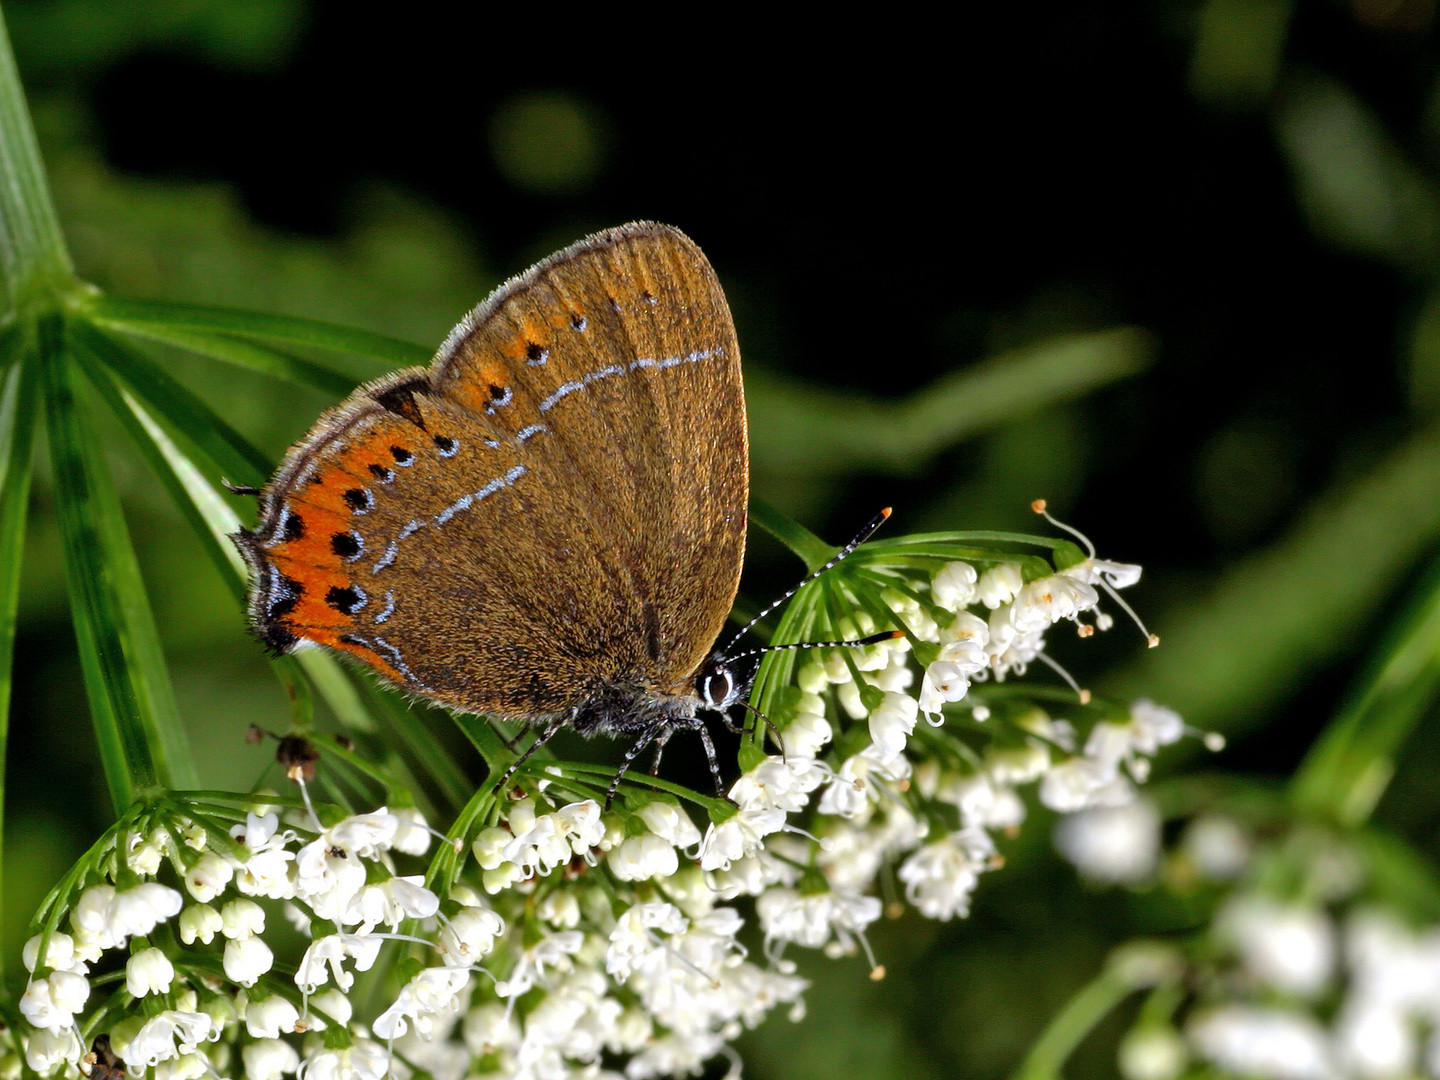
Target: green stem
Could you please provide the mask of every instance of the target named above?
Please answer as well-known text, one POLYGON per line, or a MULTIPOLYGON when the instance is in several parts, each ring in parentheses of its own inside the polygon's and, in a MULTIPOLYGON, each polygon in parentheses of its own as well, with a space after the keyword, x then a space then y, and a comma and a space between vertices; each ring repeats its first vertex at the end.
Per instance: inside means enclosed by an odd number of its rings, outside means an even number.
POLYGON ((1070 1000, 1036 1041, 1012 1080, 1057 1080, 1066 1061, 1077 1046, 1127 995, 1144 988, 1173 981, 1181 969, 1170 949, 1147 942, 1134 942, 1113 953, 1101 973, 1070 1000))
MULTIPOLYGON (((38 408, 33 356, 22 356, 11 364, 0 393, 0 493, 0 762, 7 760, 9 714, 13 684, 13 662, 20 575, 31 474, 31 459, 34 441, 34 423, 38 408)), ((0 774, 0 841, 3 837, 4 776, 0 774)), ((0 957, 0 984, 3 984, 3 957, 0 957)), ((0 876, 0 898, 4 897, 3 880, 0 876)))
POLYGON ((74 289, 73 270, 49 191, 46 176, 4 21, 0 14, 0 278, 12 309, 28 308, 47 293, 74 289))
POLYGON ((1375 664, 1346 704, 1311 748, 1291 784, 1291 802, 1304 814, 1325 818, 1352 827, 1368 819, 1393 774, 1400 749, 1418 722, 1430 711, 1440 693, 1440 562, 1439 558, 1430 565, 1408 607, 1392 631, 1375 664))
POLYGON ((752 494, 748 508, 751 521, 772 535, 804 561, 811 573, 832 557, 837 550, 786 516, 770 504, 752 494))

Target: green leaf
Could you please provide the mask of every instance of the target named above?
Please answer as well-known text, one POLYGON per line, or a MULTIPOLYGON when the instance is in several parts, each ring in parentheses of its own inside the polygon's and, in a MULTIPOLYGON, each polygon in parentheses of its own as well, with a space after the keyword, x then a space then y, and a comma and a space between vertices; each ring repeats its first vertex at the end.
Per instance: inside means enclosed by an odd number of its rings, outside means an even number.
MULTIPOLYGON (((181 329, 155 324, 133 324, 97 319, 98 324, 129 335, 182 348, 203 355, 343 398, 356 386, 357 378, 268 346, 218 333, 181 329)), ((378 365, 373 375, 384 374, 378 365)))
POLYGON ((153 333, 161 329, 203 331, 318 348, 335 352, 371 358, 395 367, 429 363, 432 356, 431 350, 381 334, 316 320, 266 313, 204 306, 167 301, 121 299, 96 295, 83 302, 81 310, 97 323, 153 333))
MULTIPOLYGON (((9 715, 13 685, 13 663, 20 576, 30 484, 35 422, 38 410, 33 354, 15 359, 13 347, 9 356, 0 357, 0 362, 10 360, 0 385, 0 762, 7 760, 9 715)), ((4 777, 0 774, 0 838, 3 838, 4 777)), ((3 881, 0 877, 0 899, 4 896, 3 881)))
POLYGON ((516 756, 516 752, 505 746, 505 741, 486 718, 477 714, 452 714, 456 725, 471 743, 484 760, 490 776, 497 776, 516 756))
MULTIPOLYGON (((246 568, 242 557, 228 537, 240 528, 240 521, 227 502, 165 429, 114 377, 112 371, 95 365, 88 369, 91 380, 131 435, 142 455, 179 509, 237 602, 243 605, 246 598, 246 568)), ((312 721, 313 709, 309 687, 294 656, 267 656, 269 663, 289 701, 294 723, 303 729, 312 721)), ((205 463, 214 470, 214 462, 205 463)))
POLYGON ((767 502, 752 494, 749 501, 748 512, 750 521, 772 535, 805 562, 808 571, 813 572, 831 558, 838 549, 830 546, 767 502))
MULTIPOLYGON (((768 652, 763 656, 752 685, 750 700, 752 707, 766 717, 777 712, 783 692, 793 681, 800 654, 795 650, 768 652)), ((819 614, 821 592, 817 582, 812 582, 793 596, 787 604, 771 641, 777 645, 813 639, 813 633, 819 614)), ((747 741, 763 746, 764 724, 756 724, 747 741)))
POLYGON ((473 787, 442 744, 436 740, 423 719, 424 709, 401 699, 398 694, 377 688, 370 696, 376 712, 397 734, 406 750, 418 765, 421 773, 430 779, 453 807, 459 807, 468 799, 473 787))
POLYGON ((1063 336, 951 375, 899 403, 821 391, 812 386, 787 383, 756 369, 746 373, 746 395, 750 421, 752 463, 757 472, 770 471, 811 475, 863 469, 869 473, 914 474, 936 453, 968 437, 1057 401, 1075 398, 1105 384, 1140 372, 1151 360, 1153 349, 1147 334, 1131 327, 1101 332, 1063 336))
POLYGON ((1326 817, 1348 826, 1367 820, 1394 772, 1397 756, 1414 727, 1433 707, 1440 692, 1440 559, 1434 560, 1424 576, 1410 604, 1389 635, 1370 671, 1362 678, 1357 689, 1310 750, 1292 782, 1292 801, 1301 812, 1326 817))
POLYGON ((0 287, 5 294, 3 308, 28 307, 49 292, 69 292, 75 288, 73 271, 54 207, 3 17, 0 15, 0 287))
MULTIPOLYGON (((1156 626, 1163 644, 1104 690, 1111 697, 1146 696, 1176 708, 1195 726, 1236 733, 1264 719, 1264 705, 1302 682, 1316 668, 1355 646, 1351 628, 1362 624, 1383 596, 1403 581, 1440 533, 1440 425, 1421 431, 1360 480, 1317 502, 1292 534, 1269 549, 1233 565, 1217 581, 1207 583, 1202 598, 1185 609, 1175 609, 1164 626, 1156 626)), ((1145 598, 1143 584, 1128 598, 1144 612, 1145 598)), ((1200 583, 1174 582, 1173 588, 1200 593, 1200 583)), ((1169 759, 1174 762, 1187 751, 1177 746, 1169 759)))
POLYGON ((300 666, 341 723, 352 730, 364 733, 375 733, 379 726, 364 704, 355 685, 336 657, 327 651, 311 648, 293 654, 300 666))
POLYGON ((136 789, 160 783, 168 787, 196 787, 195 773, 177 713, 156 629, 114 485, 80 397, 77 368, 66 347, 63 324, 57 315, 40 321, 40 363, 59 519, 78 648, 108 788, 117 813, 133 800, 136 789))
POLYGON ((196 395, 176 381, 150 358, 81 321, 71 322, 71 333, 92 377, 96 361, 113 371, 136 396, 193 444, 225 475, 239 483, 263 484, 274 466, 267 456, 251 444, 196 395))

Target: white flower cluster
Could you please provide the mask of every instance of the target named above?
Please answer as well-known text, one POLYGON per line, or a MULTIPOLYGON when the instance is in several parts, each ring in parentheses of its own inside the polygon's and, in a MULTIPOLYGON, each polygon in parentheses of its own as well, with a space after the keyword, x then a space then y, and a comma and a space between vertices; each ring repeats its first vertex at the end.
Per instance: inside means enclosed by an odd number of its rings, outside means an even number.
MULTIPOLYGON (((1131 806, 1153 755, 1185 730, 1177 715, 1145 701, 1081 734, 1028 702, 993 718, 982 706, 964 710, 967 731, 943 730, 945 705, 964 699, 973 681, 1019 674, 1043 651, 1045 628, 1096 611, 1099 581, 1115 588, 1135 580, 1139 569, 1094 560, 1025 584, 1018 564, 947 564, 928 582, 898 575, 882 596, 916 639, 938 647, 923 673, 916 672, 909 640, 899 638, 805 662, 783 729, 785 754, 761 758, 740 776, 703 831, 677 801, 633 785, 608 813, 563 766, 553 766, 528 798, 498 800, 465 851, 474 863, 440 893, 396 869, 396 858, 425 854, 430 836, 416 812, 383 809, 322 826, 313 815, 260 809, 229 828, 196 810, 131 841, 69 906, 68 925, 33 938, 25 953, 32 978, 22 1000, 28 1064, 41 1076, 75 1075, 84 1053, 79 1025, 91 1000, 90 966, 109 950, 128 950, 123 1009, 108 1012, 110 1050, 134 1074, 151 1067, 157 1080, 242 1074, 256 1080, 371 1080, 423 1070, 440 1080, 487 1076, 540 1080, 607 1077, 602 1062, 620 1060, 629 1079, 697 1073, 743 1031, 783 1004, 798 1019, 805 985, 783 953, 791 945, 843 955, 869 949, 865 931, 883 914, 876 881, 889 868, 921 914, 941 920, 966 915, 980 874, 1001 864, 994 834, 1014 832, 1027 816, 1018 788, 1038 784, 1040 802, 1060 811, 1131 806), (396 951, 382 1008, 362 1017, 357 976, 377 968, 386 942, 396 951), (284 917, 308 942, 290 976, 276 966, 272 927, 284 917), (765 948, 752 956, 742 943, 751 902, 765 948), (168 863, 184 892, 153 880, 168 863)), ((861 613, 844 631, 868 635, 875 626, 861 613)))
MULTIPOLYGON (((1064 619, 1075 623, 1083 637, 1113 625, 1112 616, 1099 610, 1102 589, 1119 603, 1115 590, 1138 582, 1142 568, 1090 557, 1071 567, 1026 583, 1019 563, 1001 562, 980 573, 969 562, 948 563, 934 578, 930 594, 937 606, 957 614, 951 625, 928 636, 926 620, 912 630, 919 636, 940 642, 940 656, 927 666, 919 697, 920 709, 928 715, 938 714, 943 704, 964 698, 972 681, 992 677, 1002 682, 1009 674, 1024 675, 1030 663, 1044 654, 1046 630, 1064 619), (971 611, 971 607, 988 609, 988 618, 971 611), (1084 622, 1083 617, 1093 612, 1093 623, 1084 622)), ((922 614, 914 604, 911 617, 922 614)))
MULTIPOLYGON (((1356 902, 1367 884, 1363 859, 1346 837, 1303 828, 1262 845, 1232 817, 1209 811, 1188 823, 1178 844, 1167 855, 1162 879, 1181 890, 1236 888, 1217 905, 1208 932, 1190 951, 1188 965, 1179 961, 1162 996, 1175 1016, 1161 1017, 1147 1010, 1119 1047, 1120 1074, 1128 1080, 1174 1080, 1193 1075, 1254 1080, 1440 1080, 1440 924, 1420 925, 1371 899, 1356 902), (1292 891, 1287 898, 1272 890, 1287 883, 1292 891)), ((1143 798, 1127 806, 1082 812, 1058 823, 1056 844, 1092 879, 1133 885, 1155 877, 1159 844, 1159 815, 1143 798), (1144 875, 1116 872, 1131 866, 1143 850, 1144 875)))
POLYGON ((1415 931, 1387 910, 1365 907, 1352 910, 1340 926, 1323 908, 1247 895, 1233 899, 1216 918, 1216 936, 1231 946, 1249 985, 1281 995, 1286 1004, 1234 1000, 1199 1009, 1186 1029, 1196 1054, 1216 1067, 1242 1076, 1281 1080, 1379 1080, 1404 1077, 1440 1077, 1440 925, 1415 931), (1315 1009, 1339 982, 1344 982, 1338 1009, 1315 1009))
POLYGON ((34 1029, 25 1044, 26 1061, 39 1075, 74 1074, 84 1052, 77 1019, 91 997, 90 968, 109 951, 129 949, 124 990, 134 1004, 106 1030, 113 1053, 135 1074, 152 1067, 158 1080, 183 1080, 233 1069, 232 1036, 245 1031, 244 1071, 247 1076, 277 1078, 300 1067, 300 1052, 280 1035, 311 1031, 307 1057, 312 1077, 343 1057, 362 1076, 384 1076, 390 1055, 362 1037, 340 1052, 320 1035, 331 1023, 347 1024, 352 1010, 344 992, 376 959, 382 939, 376 927, 393 930, 407 920, 437 917, 440 899, 417 878, 394 875, 389 853, 425 854, 431 839, 422 819, 414 810, 382 810, 346 819, 306 841, 296 829, 283 829, 277 812, 252 812, 230 831, 232 843, 217 847, 197 819, 179 818, 141 838, 132 834, 123 862, 109 873, 124 886, 103 880, 84 889, 68 911, 69 931, 57 928, 29 939, 23 955, 31 977, 20 1003, 21 1013, 34 1029), (264 939, 268 916, 262 900, 283 902, 297 924, 330 931, 313 939, 293 980, 284 985, 271 974, 275 955, 264 939), (220 943, 218 962, 231 993, 215 993, 216 980, 199 957, 200 948, 220 943), (167 922, 186 949, 170 954, 147 942, 167 922), (151 880, 168 858, 188 894, 151 880))

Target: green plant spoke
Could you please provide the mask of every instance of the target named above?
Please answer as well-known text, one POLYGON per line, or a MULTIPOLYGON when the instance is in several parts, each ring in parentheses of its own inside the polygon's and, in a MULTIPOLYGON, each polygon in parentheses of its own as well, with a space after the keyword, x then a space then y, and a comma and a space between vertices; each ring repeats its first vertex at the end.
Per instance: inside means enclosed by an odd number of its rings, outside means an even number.
MULTIPOLYGON (((42 354, 47 390, 47 407, 62 523, 69 521, 66 551, 71 574, 95 579, 82 588, 94 594, 76 607, 86 615, 93 642, 106 642, 96 654, 123 660, 124 678, 116 686, 128 684, 135 706, 134 714, 116 713, 123 718, 139 720, 147 749, 144 758, 155 780, 169 787, 194 787, 197 777, 175 703, 159 638, 118 498, 78 397, 74 363, 67 350, 42 354), (62 465, 76 487, 66 492, 59 482, 62 465)), ((127 757, 132 765, 140 763, 127 745, 127 757)))
POLYGON ((1393 774, 1399 750, 1418 722, 1432 709, 1440 690, 1440 562, 1438 558, 1424 575, 1411 603, 1380 652, 1378 661, 1308 753, 1292 783, 1292 797, 1298 810, 1352 825, 1360 824, 1369 816, 1393 774))
POLYGON ((84 363, 94 380, 94 368, 100 364, 111 370, 159 416, 178 430, 235 482, 253 484, 264 483, 273 467, 268 457, 253 446, 198 397, 171 377, 151 359, 82 322, 72 323, 72 332, 84 363))
POLYGON ((1120 947, 1110 957, 1100 975, 1084 987, 1068 1002, 1036 1041, 1012 1080, 1058 1080, 1065 1062, 1086 1035, 1131 993, 1175 980, 1179 973, 1178 957, 1168 947, 1144 941, 1136 941, 1120 947))
POLYGON ((370 695, 375 711, 399 736, 407 753, 412 757, 422 772, 441 792, 453 809, 463 805, 472 787, 445 747, 434 738, 423 718, 423 707, 414 707, 394 694, 376 686, 370 695))
MULTIPOLYGON (((33 357, 22 357, 12 362, 0 382, 0 762, 7 760, 10 706, 13 688, 13 665, 20 578, 31 476, 35 420, 37 414, 36 383, 33 357)), ((4 835, 4 780, 0 775, 0 842, 4 835)), ((0 900, 4 897, 3 880, 0 876, 0 900)), ((0 976, 6 965, 0 956, 0 976)))
POLYGON ((11 306, 28 307, 43 289, 66 291, 74 287, 71 264, 57 218, 3 17, 0 15, 0 288, 11 306))
MULTIPOLYGON (((176 328, 157 324, 133 324, 96 319, 97 324, 109 330, 142 339, 179 347, 192 352, 340 397, 347 396, 357 383, 356 378, 323 365, 256 342, 218 333, 176 328)), ((375 363, 372 374, 378 375, 389 366, 375 363)))
POLYGON ((389 336, 317 320, 273 314, 164 301, 123 299, 95 295, 84 302, 83 310, 96 322, 117 327, 141 328, 152 327, 211 332, 312 347, 379 360, 390 366, 403 366, 428 363, 434 351, 389 336))
POLYGON ((1094 333, 1066 335, 957 373, 897 404, 794 384, 752 370, 747 376, 747 398, 752 436, 752 458, 756 469, 819 474, 852 470, 860 462, 868 472, 915 473, 931 455, 966 438, 1048 404, 1072 398, 1113 381, 1135 375, 1147 366, 1154 351, 1147 333, 1128 327, 1094 333))
POLYGON ((834 555, 837 550, 789 518, 764 500, 752 495, 748 505, 748 513, 751 521, 778 540, 805 562, 808 572, 812 572, 834 555))
POLYGON ((135 570, 127 536, 118 543, 115 532, 124 528, 108 473, 77 399, 77 371, 63 347, 63 328, 57 315, 41 321, 40 358, 49 441, 74 626, 99 750, 112 803, 118 813, 131 803, 136 788, 155 784, 160 778, 149 737, 151 699, 132 660, 139 645, 133 638, 116 577, 135 570), (128 567, 113 556, 121 545, 129 556, 128 567))
MULTIPOLYGON (((107 368, 92 373, 92 381, 134 439, 136 445, 189 524, 211 562, 237 602, 237 608, 244 608, 247 568, 229 536, 241 527, 239 519, 220 493, 162 427, 128 391, 118 385, 107 368)), ((294 724, 307 728, 314 715, 309 687, 294 656, 270 656, 266 657, 291 706, 294 724)))

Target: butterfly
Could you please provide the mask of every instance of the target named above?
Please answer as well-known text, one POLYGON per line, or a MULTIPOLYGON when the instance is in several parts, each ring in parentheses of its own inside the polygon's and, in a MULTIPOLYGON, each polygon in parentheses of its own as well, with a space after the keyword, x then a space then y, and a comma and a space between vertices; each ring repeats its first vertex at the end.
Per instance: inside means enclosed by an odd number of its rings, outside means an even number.
POLYGON ((359 387, 293 446, 259 496, 259 524, 234 536, 249 566, 249 622, 262 641, 282 654, 309 643, 346 653, 413 696, 461 711, 520 722, 539 733, 525 757, 562 729, 634 739, 606 798, 612 798, 627 767, 647 745, 659 752, 678 729, 699 731, 719 790, 720 773, 702 711, 722 713, 740 699, 746 683, 715 644, 736 596, 745 547, 748 468, 746 419, 737 336, 719 280, 701 250, 679 230, 655 222, 635 222, 586 237, 504 283, 455 327, 428 368, 408 368, 359 387))

